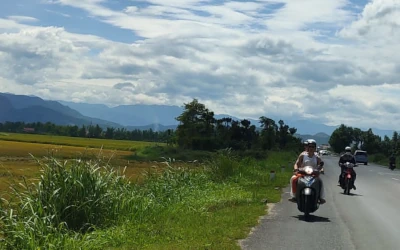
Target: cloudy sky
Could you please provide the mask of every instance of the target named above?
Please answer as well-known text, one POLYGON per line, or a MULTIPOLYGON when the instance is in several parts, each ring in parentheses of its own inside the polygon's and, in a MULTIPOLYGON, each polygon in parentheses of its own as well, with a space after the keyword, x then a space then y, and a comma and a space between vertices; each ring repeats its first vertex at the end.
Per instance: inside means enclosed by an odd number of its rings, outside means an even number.
POLYGON ((400 0, 269 0, 247 1, 199 0, 0 0, 0 92, 35 95, 47 99, 106 104, 111 105, 144 103, 181 105, 195 98, 217 113, 226 113, 240 117, 257 118, 262 115, 314 119, 329 125, 346 124, 359 127, 374 127, 399 130, 400 108, 400 19, 400 0))

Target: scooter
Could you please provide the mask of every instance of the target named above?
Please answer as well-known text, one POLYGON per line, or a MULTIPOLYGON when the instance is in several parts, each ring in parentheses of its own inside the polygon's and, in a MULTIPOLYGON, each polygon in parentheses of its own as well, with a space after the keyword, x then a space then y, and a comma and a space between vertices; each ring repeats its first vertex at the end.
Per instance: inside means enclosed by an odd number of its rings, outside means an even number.
POLYGON ((346 162, 342 164, 345 168, 343 172, 342 171, 342 176, 340 184, 342 189, 344 190, 344 194, 350 195, 350 190, 353 189, 353 185, 352 174, 353 168, 358 166, 359 165, 348 162, 346 162))
POLYGON ((304 213, 305 218, 308 219, 310 213, 313 213, 318 210, 319 206, 319 201, 321 186, 321 181, 318 177, 320 173, 319 169, 315 169, 311 166, 306 166, 303 168, 298 170, 298 174, 299 178, 297 180, 296 194, 295 194, 297 202, 297 206, 299 211, 304 213))

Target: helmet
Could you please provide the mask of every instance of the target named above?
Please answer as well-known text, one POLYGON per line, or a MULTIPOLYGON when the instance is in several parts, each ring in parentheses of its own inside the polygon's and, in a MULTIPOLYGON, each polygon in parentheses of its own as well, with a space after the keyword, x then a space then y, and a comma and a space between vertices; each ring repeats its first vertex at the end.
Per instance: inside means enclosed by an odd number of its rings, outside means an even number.
POLYGON ((303 143, 304 146, 307 146, 308 145, 308 141, 306 139, 303 143))
POLYGON ((347 152, 351 152, 351 147, 347 146, 346 148, 345 146, 345 151, 347 152))
POLYGON ((307 140, 309 145, 312 144, 316 146, 317 144, 315 140, 313 139, 309 139, 307 140))

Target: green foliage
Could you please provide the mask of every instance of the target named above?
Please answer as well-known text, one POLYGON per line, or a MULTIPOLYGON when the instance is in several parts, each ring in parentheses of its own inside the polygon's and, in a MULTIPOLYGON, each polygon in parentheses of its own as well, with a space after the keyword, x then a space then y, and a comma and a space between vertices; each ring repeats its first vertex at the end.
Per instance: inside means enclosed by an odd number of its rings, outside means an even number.
POLYGON ((387 158, 393 154, 398 155, 400 150, 399 143, 399 134, 395 131, 390 139, 387 135, 383 139, 379 136, 374 134, 371 128, 366 131, 362 131, 361 129, 347 126, 343 124, 333 132, 330 138, 329 142, 334 152, 338 153, 343 152, 346 146, 352 146, 353 150, 361 149, 367 151, 370 156, 370 160, 374 162, 387 162, 387 158))
POLYGON ((231 150, 227 149, 228 150, 223 150, 218 153, 212 160, 207 163, 208 167, 211 173, 211 175, 212 179, 217 180, 224 180, 229 177, 233 176, 234 174, 238 174, 238 171, 240 171, 240 167, 241 165, 239 163, 232 154, 231 150))
POLYGON ((17 133, 24 132, 24 128, 34 129, 27 133, 56 135, 63 136, 106 139, 125 140, 142 141, 152 141, 172 143, 174 134, 172 130, 160 131, 153 131, 152 129, 146 130, 141 130, 137 129, 129 131, 124 128, 117 128, 107 127, 105 130, 98 125, 89 125, 87 126, 83 125, 80 127, 76 126, 68 126, 56 125, 49 122, 45 123, 37 122, 33 123, 15 122, 7 122, 3 123, 0 123, 0 132, 10 132, 17 133))
MULTIPOLYGON (((45 244, 47 237, 55 234, 59 235, 91 231, 95 228, 103 228, 115 224, 121 216, 131 213, 134 206, 133 197, 127 195, 133 191, 125 177, 101 160, 90 161, 76 160, 69 162, 62 162, 52 157, 46 159, 42 162, 38 161, 41 167, 41 174, 37 183, 29 184, 25 181, 22 187, 14 187, 12 195, 15 200, 10 203, 2 203, 2 218, 4 225, 3 233, 6 237, 6 244, 21 249, 27 249, 29 244, 45 244), (20 204, 15 207, 14 203, 20 204)), ((63 241, 62 237, 54 240, 63 241)))
POLYGON ((340 153, 340 152, 344 151, 345 147, 350 145, 353 141, 354 137, 353 133, 353 129, 342 124, 341 126, 334 131, 333 132, 330 138, 329 143, 334 152, 340 153))
POLYGON ((174 146, 160 146, 156 145, 154 146, 150 146, 144 147, 138 150, 132 156, 127 157, 131 160, 144 161, 159 161, 164 159, 169 158, 173 161, 196 161, 201 162, 207 160, 213 156, 213 152, 207 151, 197 150, 195 151, 186 149, 182 149, 178 147, 174 146))
POLYGON ((204 104, 199 103, 195 98, 192 102, 185 104, 185 109, 181 115, 176 118, 180 123, 176 131, 176 140, 180 148, 195 150, 207 150, 209 151, 230 148, 236 151, 260 150, 285 149, 292 147, 297 148, 301 140, 293 135, 297 132, 296 128, 291 128, 281 120, 277 123, 271 119, 264 116, 260 117, 261 131, 257 130, 255 125, 251 125, 251 121, 244 119, 238 122, 228 117, 220 119, 215 119, 213 112, 206 108, 204 104))

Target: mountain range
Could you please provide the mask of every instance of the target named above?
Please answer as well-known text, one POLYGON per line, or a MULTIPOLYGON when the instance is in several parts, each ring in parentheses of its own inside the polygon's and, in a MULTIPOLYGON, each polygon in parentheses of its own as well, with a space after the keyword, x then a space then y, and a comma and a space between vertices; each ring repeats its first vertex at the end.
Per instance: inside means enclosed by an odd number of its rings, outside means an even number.
MULTIPOLYGON (((174 119, 183 112, 184 108, 179 106, 159 105, 145 105, 141 104, 133 105, 120 105, 115 107, 111 107, 101 104, 77 103, 73 102, 44 100, 36 96, 18 95, 7 93, 0 93, 0 122, 10 121, 14 122, 18 121, 27 122, 50 122, 60 125, 80 125, 97 124, 104 128, 108 126, 116 128, 137 129, 152 129, 156 131, 162 131, 168 129, 175 129, 179 123, 174 119)), ((304 120, 298 120, 282 119, 287 124, 291 127, 297 128, 297 135, 303 139, 310 138, 316 139, 318 143, 327 143, 331 134, 338 126, 330 126, 312 121, 304 120)), ((385 135, 392 136, 393 131, 387 130, 373 129, 374 133, 383 137, 385 135)), ((225 114, 216 114, 215 118, 229 117, 236 120, 244 119, 225 114)), ((246 118, 253 124, 260 128, 258 120, 249 118, 246 118)), ((277 122, 281 118, 275 117, 269 117, 277 122)))

